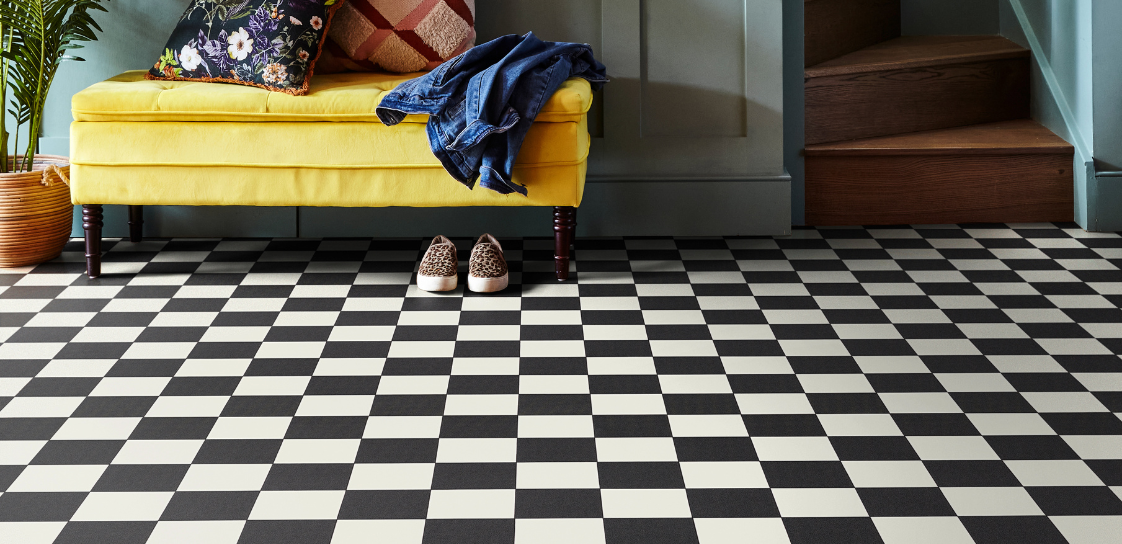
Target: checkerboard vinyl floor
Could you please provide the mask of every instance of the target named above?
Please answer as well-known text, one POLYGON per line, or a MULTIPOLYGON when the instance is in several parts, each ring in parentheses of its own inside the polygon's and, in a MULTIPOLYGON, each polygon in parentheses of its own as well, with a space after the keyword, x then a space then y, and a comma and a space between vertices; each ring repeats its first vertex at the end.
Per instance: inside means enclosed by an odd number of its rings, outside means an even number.
POLYGON ((552 277, 551 239, 505 240, 514 285, 497 295, 423 293, 410 284, 426 243, 420 240, 191 240, 108 242, 104 278, 84 278, 80 240, 55 262, 0 275, 0 541, 16 543, 611 543, 1101 543, 1122 542, 1122 238, 1065 225, 963 225, 938 227, 800 230, 785 238, 583 239, 576 241, 573 281, 559 285, 552 277))

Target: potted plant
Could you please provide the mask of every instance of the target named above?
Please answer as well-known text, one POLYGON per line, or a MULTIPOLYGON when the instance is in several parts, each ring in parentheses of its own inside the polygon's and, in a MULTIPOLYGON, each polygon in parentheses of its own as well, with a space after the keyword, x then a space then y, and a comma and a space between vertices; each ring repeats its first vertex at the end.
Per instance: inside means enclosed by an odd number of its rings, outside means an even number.
POLYGON ((95 31, 101 30, 91 15, 97 11, 106 11, 102 3, 109 0, 0 0, 0 104, 8 103, 8 113, 16 126, 10 132, 6 116, 0 115, 0 215, 0 267, 22 266, 56 258, 69 238, 73 214, 68 185, 69 166, 66 158, 38 153, 46 99, 60 64, 66 60, 84 60, 68 55, 69 51, 83 47, 80 43, 96 40, 95 31), (21 131, 27 140, 20 142, 21 131))

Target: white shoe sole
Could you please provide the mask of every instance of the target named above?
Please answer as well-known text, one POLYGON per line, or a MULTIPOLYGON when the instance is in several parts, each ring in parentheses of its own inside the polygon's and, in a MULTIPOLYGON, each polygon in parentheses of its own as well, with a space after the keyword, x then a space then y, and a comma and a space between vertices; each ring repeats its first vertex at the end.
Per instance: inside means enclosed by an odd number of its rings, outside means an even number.
POLYGON ((472 292, 485 293, 497 292, 504 289, 508 286, 509 278, 509 274, 504 274, 503 276, 494 278, 481 278, 472 276, 468 274, 468 287, 472 292))
POLYGON ((451 291, 456 289, 458 284, 458 276, 439 277, 437 276, 427 276, 418 274, 417 279, 417 285, 418 289, 426 291, 435 292, 451 291))

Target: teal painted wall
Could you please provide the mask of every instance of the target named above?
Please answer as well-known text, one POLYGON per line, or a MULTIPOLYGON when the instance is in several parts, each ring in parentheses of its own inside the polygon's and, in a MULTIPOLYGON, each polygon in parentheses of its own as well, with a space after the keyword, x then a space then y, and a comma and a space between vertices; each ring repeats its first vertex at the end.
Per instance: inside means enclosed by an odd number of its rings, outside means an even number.
POLYGON ((1122 21, 1122 1, 1100 1, 1093 4, 1093 40, 1092 63, 1093 67, 1094 157, 1099 171, 1122 171, 1122 63, 1119 58, 1122 53, 1122 34, 1119 30, 1119 25, 1122 21))
POLYGON ((1122 18, 1122 1, 1100 1, 1093 4, 1093 49, 1092 54, 1093 76, 1094 139, 1093 152, 1096 170, 1093 199, 1089 206, 1094 212, 1094 220, 1091 227, 1097 230, 1117 231, 1122 230, 1122 63, 1118 60, 1122 52, 1122 35, 1117 28, 1122 18))
POLYGON ((901 29, 903 35, 955 35, 996 34, 1000 33, 999 9, 999 0, 901 0, 901 29))
POLYGON ((110 13, 99 13, 94 17, 103 29, 98 41, 74 53, 87 59, 87 62, 67 62, 62 65, 48 99, 44 125, 42 146, 47 153, 52 150, 68 154, 69 125, 71 121, 70 100, 72 95, 90 85, 125 71, 145 68, 158 57, 175 24, 188 5, 189 0, 112 0, 106 4, 110 13))
POLYGON ((783 63, 784 97, 784 160, 786 169, 791 177, 791 213, 792 223, 796 225, 805 224, 805 166, 802 152, 805 145, 804 42, 804 0, 783 0, 783 36, 784 58, 783 63))
POLYGON ((1032 117, 1075 146, 1074 171, 1075 220, 1085 228, 1096 231, 1098 183, 1094 174, 1093 159, 1096 142, 1096 126, 1093 53, 1094 47, 1093 33, 1095 17, 1092 0, 1004 0, 1000 6, 1001 28, 1003 35, 1033 50, 1034 58, 1032 78, 1032 117))

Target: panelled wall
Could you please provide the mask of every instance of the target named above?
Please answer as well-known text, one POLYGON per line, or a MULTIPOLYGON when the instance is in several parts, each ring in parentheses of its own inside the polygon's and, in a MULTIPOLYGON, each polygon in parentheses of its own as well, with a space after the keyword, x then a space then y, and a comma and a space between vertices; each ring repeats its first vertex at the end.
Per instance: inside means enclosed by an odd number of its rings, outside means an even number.
MULTIPOLYGON (((593 137, 588 184, 578 218, 580 235, 649 235, 782 234, 790 230, 790 179, 783 166, 783 87, 782 0, 477 0, 477 28, 481 42, 503 34, 533 32, 545 40, 588 42, 607 67, 612 80, 596 100, 589 124, 593 137)), ((147 210, 147 234, 158 236, 419 236, 440 233, 465 236, 487 231, 500 235, 549 235, 550 210, 534 208, 392 209, 303 208, 253 209, 164 207, 147 210)), ((44 151, 66 152, 69 96, 86 85, 129 68, 141 69, 153 62, 188 0, 113 0, 104 23, 106 37, 83 52, 89 63, 65 66, 52 99, 52 116, 46 129, 44 151)), ((123 211, 107 210, 106 229, 108 236, 123 234, 123 211)))

